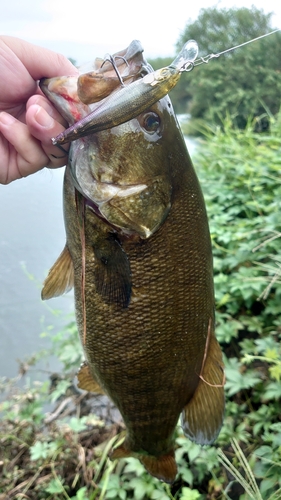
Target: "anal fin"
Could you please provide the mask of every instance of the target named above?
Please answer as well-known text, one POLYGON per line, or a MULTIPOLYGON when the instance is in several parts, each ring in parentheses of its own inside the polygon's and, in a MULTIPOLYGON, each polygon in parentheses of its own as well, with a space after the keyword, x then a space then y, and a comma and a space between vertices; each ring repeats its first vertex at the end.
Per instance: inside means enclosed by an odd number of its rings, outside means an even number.
POLYGON ((88 365, 85 361, 81 366, 77 374, 78 382, 78 387, 81 389, 86 390, 86 391, 100 394, 104 394, 104 391, 103 391, 98 383, 91 374, 88 365))
POLYGON ((45 281, 44 280, 43 288, 41 294, 42 300, 47 300, 51 298, 59 296, 69 291, 73 287, 74 281, 74 269, 73 264, 68 247, 65 245, 64 249, 54 264, 51 268, 45 281))
POLYGON ((200 376, 200 380, 194 395, 182 412, 182 424, 183 430, 187 437, 201 445, 210 444, 214 441, 219 433, 223 422, 225 401, 224 394, 224 384, 225 380, 221 349, 214 335, 211 333, 209 341, 208 348, 200 376))

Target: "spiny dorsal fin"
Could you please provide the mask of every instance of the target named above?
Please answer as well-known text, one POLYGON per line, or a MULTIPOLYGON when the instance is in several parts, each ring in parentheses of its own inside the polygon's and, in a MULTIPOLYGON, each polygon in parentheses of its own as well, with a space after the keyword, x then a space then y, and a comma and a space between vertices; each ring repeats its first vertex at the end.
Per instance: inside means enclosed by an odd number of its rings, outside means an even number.
POLYGON ((220 347, 213 333, 211 336, 205 361, 197 388, 193 397, 185 407, 182 413, 182 424, 183 430, 187 437, 201 445, 206 444, 211 444, 216 438, 221 428, 223 420, 225 400, 224 399, 224 368, 222 360, 222 355, 220 347))
POLYGON ((74 283, 74 269, 72 260, 67 245, 65 245, 64 249, 54 264, 51 268, 45 281, 43 287, 41 294, 42 300, 47 300, 51 298, 59 296, 69 291, 73 287, 74 283))
POLYGON ((77 374, 78 382, 78 387, 81 389, 86 390, 86 391, 100 394, 104 394, 104 392, 101 388, 99 384, 95 380, 91 374, 88 365, 85 361, 81 366, 77 374))
POLYGON ((126 439, 125 442, 118 447, 114 449, 111 455, 111 459, 118 459, 127 457, 131 457, 138 458, 150 474, 158 479, 168 483, 172 483, 175 479, 177 472, 177 464, 176 466, 174 451, 158 457, 143 453, 139 452, 132 452, 126 445, 126 439))

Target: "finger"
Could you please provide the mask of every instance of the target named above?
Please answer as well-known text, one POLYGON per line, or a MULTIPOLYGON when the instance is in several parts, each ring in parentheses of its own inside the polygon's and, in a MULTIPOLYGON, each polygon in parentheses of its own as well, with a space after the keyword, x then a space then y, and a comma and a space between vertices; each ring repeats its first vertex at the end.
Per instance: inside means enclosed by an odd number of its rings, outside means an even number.
POLYGON ((67 158, 67 153, 62 152, 51 143, 51 137, 64 129, 64 127, 47 114, 45 110, 37 105, 34 105, 37 119, 42 120, 42 114, 44 120, 49 120, 49 125, 41 128, 45 131, 44 140, 45 146, 35 137, 31 133, 27 125, 19 121, 9 114, 4 112, 0 113, 0 132, 6 141, 5 143, 2 138, 0 146, 1 150, 0 171, 1 183, 7 183, 19 178, 24 177, 36 172, 46 166, 53 168, 65 165, 67 158), (59 150, 59 155, 56 154, 59 150))
POLYGON ((67 58, 62 55, 45 48, 43 48, 17 38, 8 36, 1 36, 0 38, 16 55, 21 61, 28 71, 34 80, 38 80, 44 77, 50 78, 55 76, 70 75, 74 75, 78 74, 78 70, 67 58))
POLYGON ((65 146, 64 151, 53 145, 51 139, 56 136, 64 130, 67 124, 55 109, 54 113, 51 109, 51 105, 45 100, 42 107, 37 104, 30 105, 26 113, 26 122, 29 130, 32 135, 33 136, 40 141, 42 149, 49 159, 48 164, 48 168, 54 168, 65 165, 67 160, 67 153, 69 146, 65 146), (53 116, 57 117, 59 121, 53 118, 53 116))
POLYGON ((5 184, 17 179, 24 177, 39 170, 48 163, 49 159, 42 148, 39 141, 31 135, 26 125, 19 121, 8 113, 2 112, 0 115, 0 134, 2 134, 0 146, 1 146, 0 171, 0 181, 5 184))
POLYGON ((45 109, 45 110, 54 120, 58 122, 65 127, 68 127, 68 123, 67 122, 57 110, 54 106, 46 97, 42 95, 36 94, 29 98, 29 99, 26 105, 26 110, 27 110, 34 104, 38 104, 36 105, 40 106, 45 109))

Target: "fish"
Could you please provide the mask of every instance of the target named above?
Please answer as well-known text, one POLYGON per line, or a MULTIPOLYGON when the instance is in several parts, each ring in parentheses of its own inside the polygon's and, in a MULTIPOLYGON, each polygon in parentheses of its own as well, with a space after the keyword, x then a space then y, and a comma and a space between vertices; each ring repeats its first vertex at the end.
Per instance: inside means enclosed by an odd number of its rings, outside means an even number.
MULTIPOLYGON (((144 111, 171 91, 179 81, 180 76, 183 71, 190 71, 198 54, 198 47, 197 42, 193 40, 188 40, 172 63, 168 66, 155 71, 151 71, 127 85, 123 83, 118 72, 122 85, 121 89, 111 92, 107 99, 105 100, 87 116, 80 120, 53 139, 53 145, 61 145, 74 140, 78 137, 82 137, 92 132, 96 132, 114 127, 125 122, 130 119, 134 118, 144 111)), ((109 82, 112 81, 115 87, 117 78, 106 78, 102 73, 97 81, 98 74, 89 74, 78 79, 78 95, 83 102, 89 104, 97 101, 93 95, 99 95, 93 82, 97 82, 101 88, 101 81, 106 89, 114 89, 109 82), (94 76, 96 80, 91 79, 94 76)), ((107 95, 103 88, 102 96, 107 95)), ((132 44, 137 46, 137 41, 133 41, 132 44)), ((132 58, 128 60, 132 63, 132 58)))
MULTIPOLYGON (((175 431, 180 417, 183 431, 188 438, 202 445, 211 444, 219 434, 224 416, 224 369, 221 349, 215 337, 214 291, 211 244, 206 210, 202 191, 169 98, 165 96, 148 107, 137 116, 115 127, 80 137, 71 143, 64 181, 64 215, 66 234, 66 246, 49 272, 42 289, 42 299, 46 300, 66 292, 74 286, 76 319, 85 359, 77 375, 79 387, 84 390, 107 394, 119 410, 125 423, 126 435, 124 441, 113 449, 111 458, 137 457, 150 474, 162 481, 171 483, 176 479, 177 467, 175 456, 175 431)), ((41 80, 41 89, 71 125, 99 104, 84 104, 78 97, 73 76, 41 80)), ((151 71, 144 58, 141 71, 151 71)))

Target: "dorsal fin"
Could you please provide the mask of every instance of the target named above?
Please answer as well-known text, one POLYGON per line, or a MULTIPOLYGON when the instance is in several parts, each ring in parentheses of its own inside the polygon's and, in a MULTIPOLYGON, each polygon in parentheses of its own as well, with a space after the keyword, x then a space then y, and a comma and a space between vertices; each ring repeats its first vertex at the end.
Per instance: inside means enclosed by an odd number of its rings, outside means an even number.
POLYGON ((47 300, 51 298, 59 296, 69 291, 73 287, 74 283, 74 271, 73 264, 68 247, 65 245, 64 249, 54 264, 51 268, 45 281, 44 280, 43 288, 41 294, 42 300, 47 300))

